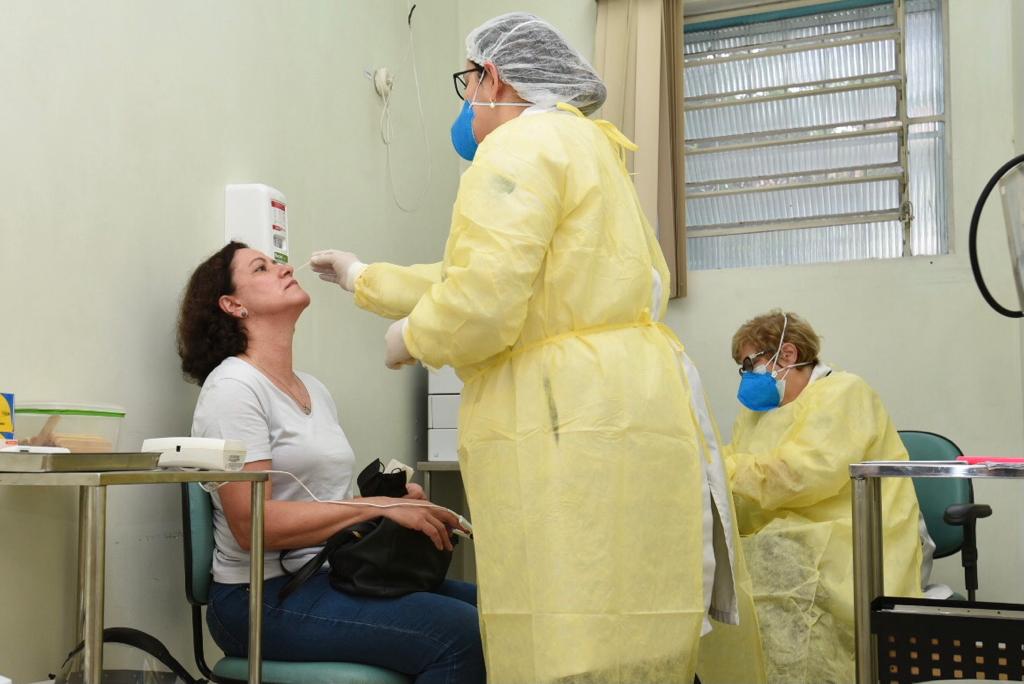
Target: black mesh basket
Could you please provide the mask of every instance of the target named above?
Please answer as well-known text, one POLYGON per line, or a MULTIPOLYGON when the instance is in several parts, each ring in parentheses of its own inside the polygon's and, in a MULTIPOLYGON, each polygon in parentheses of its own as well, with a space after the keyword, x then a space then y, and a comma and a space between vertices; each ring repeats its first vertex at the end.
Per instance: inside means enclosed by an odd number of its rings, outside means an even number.
POLYGON ((936 680, 977 679, 997 681, 1024 681, 1024 605, 1014 604, 880 597, 872 602, 871 629, 877 640, 878 681, 884 684, 906 684, 936 680))

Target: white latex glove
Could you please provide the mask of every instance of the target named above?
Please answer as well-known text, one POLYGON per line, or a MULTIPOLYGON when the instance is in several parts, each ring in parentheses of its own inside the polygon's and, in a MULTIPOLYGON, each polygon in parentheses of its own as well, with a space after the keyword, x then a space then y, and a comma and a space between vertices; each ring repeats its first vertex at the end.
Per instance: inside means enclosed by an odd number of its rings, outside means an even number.
POLYGON ((387 368, 394 370, 398 370, 405 365, 414 365, 416 362, 409 353, 404 341, 404 331, 408 321, 406 317, 393 323, 388 329, 385 336, 386 356, 385 360, 387 368))
POLYGON ((356 278, 367 267, 354 253, 335 250, 321 250, 313 253, 310 259, 312 270, 317 273, 322 280, 337 284, 349 292, 353 292, 356 278))

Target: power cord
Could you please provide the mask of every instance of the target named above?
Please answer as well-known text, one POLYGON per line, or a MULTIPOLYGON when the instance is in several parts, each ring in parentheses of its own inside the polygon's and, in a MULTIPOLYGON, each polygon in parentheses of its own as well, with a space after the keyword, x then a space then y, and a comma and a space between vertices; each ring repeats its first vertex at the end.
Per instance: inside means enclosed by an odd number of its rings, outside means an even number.
POLYGON ((407 20, 409 39, 405 55, 397 73, 393 79, 384 77, 383 89, 377 82, 376 75, 366 74, 373 80, 383 103, 380 120, 380 135, 385 148, 385 172, 389 191, 396 206, 405 213, 413 213, 419 209, 432 184, 433 169, 431 149, 427 132, 415 51, 414 34, 412 20, 417 5, 407 2, 409 9, 407 20), (412 71, 424 148, 427 160, 426 182, 420 185, 421 189, 419 194, 412 205, 405 204, 400 198, 395 185, 391 155, 391 148, 394 132, 391 117, 391 101, 394 85, 398 82, 412 55, 412 71))
MULTIPOLYGON (((291 478, 315 501, 320 503, 386 509, 401 507, 416 507, 433 508, 447 511, 456 516, 459 522, 468 532, 467 538, 471 538, 472 532, 472 526, 463 516, 446 508, 430 502, 411 501, 401 501, 390 504, 381 504, 364 501, 352 500, 323 500, 318 497, 295 475, 289 471, 271 470, 263 470, 259 471, 271 474, 285 475, 291 478)), ((229 483, 225 482, 204 482, 199 484, 203 490, 211 494, 222 486, 229 483)), ((457 530, 453 530, 457 534, 461 533, 457 530)))

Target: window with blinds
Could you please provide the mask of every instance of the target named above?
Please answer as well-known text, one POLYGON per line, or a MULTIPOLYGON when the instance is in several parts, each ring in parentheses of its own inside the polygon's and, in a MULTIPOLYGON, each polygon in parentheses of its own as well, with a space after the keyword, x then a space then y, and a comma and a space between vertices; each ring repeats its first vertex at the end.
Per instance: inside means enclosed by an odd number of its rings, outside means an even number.
POLYGON ((685 25, 685 185, 688 262, 691 269, 781 265, 948 253, 948 236, 944 54, 942 0, 845 1, 766 15, 690 23, 685 25))

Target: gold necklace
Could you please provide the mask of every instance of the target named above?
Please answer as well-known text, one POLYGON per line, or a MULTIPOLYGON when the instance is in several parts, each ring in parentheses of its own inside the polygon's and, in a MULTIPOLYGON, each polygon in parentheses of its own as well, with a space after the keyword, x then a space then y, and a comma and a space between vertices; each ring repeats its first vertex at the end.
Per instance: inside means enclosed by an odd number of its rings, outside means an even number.
MULTIPOLYGON (((284 383, 277 377, 264 368, 251 357, 246 354, 242 354, 248 362, 274 381, 276 386, 280 388, 294 400, 306 416, 311 414, 311 405, 301 401, 298 396, 289 389, 286 383, 284 383)), ((293 377, 301 382, 293 372, 293 377)))

